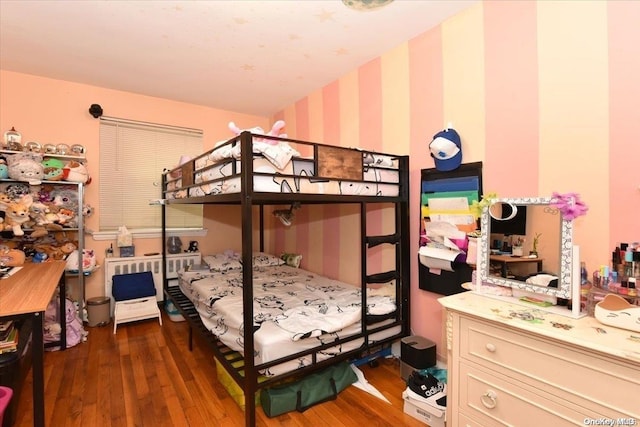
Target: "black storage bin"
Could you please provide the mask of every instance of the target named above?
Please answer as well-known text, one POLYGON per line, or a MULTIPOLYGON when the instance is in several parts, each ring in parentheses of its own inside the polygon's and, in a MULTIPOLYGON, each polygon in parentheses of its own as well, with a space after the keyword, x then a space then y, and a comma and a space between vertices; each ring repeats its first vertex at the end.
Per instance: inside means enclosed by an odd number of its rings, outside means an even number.
POLYGON ((9 427, 13 426, 16 420, 18 403, 21 391, 31 364, 31 342, 32 324, 31 319, 20 320, 15 322, 19 328, 19 344, 16 352, 0 354, 0 385, 8 387, 13 390, 13 396, 4 414, 2 427, 9 427))
POLYGON ((436 344, 424 337, 413 335, 401 339, 401 361, 409 365, 415 369, 425 369, 436 365, 437 359, 436 344))
POLYGON ((460 285, 471 280, 473 268, 465 263, 453 262, 453 272, 443 270, 438 274, 431 273, 427 267, 421 264, 418 259, 419 269, 419 288, 425 290, 444 295, 451 295, 467 291, 460 285))

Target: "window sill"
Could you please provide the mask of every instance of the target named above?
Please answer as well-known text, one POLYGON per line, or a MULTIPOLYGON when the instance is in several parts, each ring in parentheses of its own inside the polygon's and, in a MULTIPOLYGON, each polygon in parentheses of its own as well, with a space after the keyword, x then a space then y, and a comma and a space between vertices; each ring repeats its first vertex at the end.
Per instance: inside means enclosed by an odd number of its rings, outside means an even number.
MULTIPOLYGON (((196 237, 206 236, 208 229, 177 228, 173 228, 171 229, 167 229, 167 236, 196 237)), ((162 238, 162 229, 158 228, 153 229, 130 229, 129 231, 132 235, 133 238, 141 239, 150 238, 162 238)), ((98 241, 107 240, 115 240, 118 234, 118 230, 104 231, 96 231, 86 230, 86 233, 92 236, 94 240, 98 241)))

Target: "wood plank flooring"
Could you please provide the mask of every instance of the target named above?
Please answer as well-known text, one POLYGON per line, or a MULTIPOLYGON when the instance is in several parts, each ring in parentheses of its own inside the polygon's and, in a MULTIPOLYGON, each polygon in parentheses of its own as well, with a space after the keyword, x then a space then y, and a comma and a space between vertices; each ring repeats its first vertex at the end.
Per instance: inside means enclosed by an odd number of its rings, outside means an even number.
MULTIPOLYGON (((88 328, 88 341, 63 351, 47 352, 45 356, 45 418, 47 426, 56 427, 79 426, 87 427, 154 426, 217 426, 244 427, 244 413, 217 379, 214 359, 204 343, 195 342, 192 353, 187 347, 188 329, 186 322, 173 322, 163 313, 163 326, 153 319, 119 326, 116 336, 112 332, 113 325, 88 328)), ((402 395, 405 385, 401 378, 397 359, 384 359, 377 368, 361 367, 368 381, 384 394, 391 405, 353 386, 340 393, 337 400, 314 406, 303 413, 293 412, 269 419, 259 407, 256 412, 256 425, 276 427, 336 426, 359 427, 365 422, 367 426, 425 426, 421 422, 404 413, 402 395)), ((18 403, 17 427, 26 427, 33 425, 31 379, 29 373, 18 403)))

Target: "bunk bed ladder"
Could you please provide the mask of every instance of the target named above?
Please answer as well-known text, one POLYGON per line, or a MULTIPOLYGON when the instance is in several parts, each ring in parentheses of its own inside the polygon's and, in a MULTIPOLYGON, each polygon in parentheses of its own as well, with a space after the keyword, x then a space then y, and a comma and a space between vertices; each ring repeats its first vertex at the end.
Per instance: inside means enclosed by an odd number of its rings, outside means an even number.
MULTIPOLYGON (((409 335, 409 290, 410 284, 409 280, 410 268, 409 245, 407 236, 409 235, 408 216, 408 203, 400 202, 394 204, 395 222, 395 229, 392 234, 378 235, 367 235, 367 208, 368 202, 362 202, 361 207, 361 233, 363 237, 361 255, 361 262, 362 280, 365 285, 387 283, 395 281, 396 300, 399 316, 396 320, 403 320, 402 335, 409 335), (395 264, 391 270, 369 273, 368 266, 369 250, 380 245, 393 245, 395 252, 395 264)), ((363 292, 363 307, 365 304, 366 292, 363 292)), ((366 323, 362 326, 366 329, 366 323)))

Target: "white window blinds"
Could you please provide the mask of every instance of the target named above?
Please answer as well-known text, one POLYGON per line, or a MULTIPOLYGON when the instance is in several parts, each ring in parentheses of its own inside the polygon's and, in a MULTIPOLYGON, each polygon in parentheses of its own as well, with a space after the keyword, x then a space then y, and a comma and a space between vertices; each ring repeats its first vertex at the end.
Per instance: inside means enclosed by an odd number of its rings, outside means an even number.
MULTIPOLYGON (((131 229, 161 228, 161 207, 149 204, 150 200, 162 198, 161 189, 161 175, 164 169, 176 167, 181 155, 189 155, 194 157, 203 151, 202 131, 193 129, 181 128, 109 118, 100 118, 100 231, 117 230, 122 224, 131 229)), ((202 228, 202 205, 177 205, 167 210, 167 228, 202 228)))

